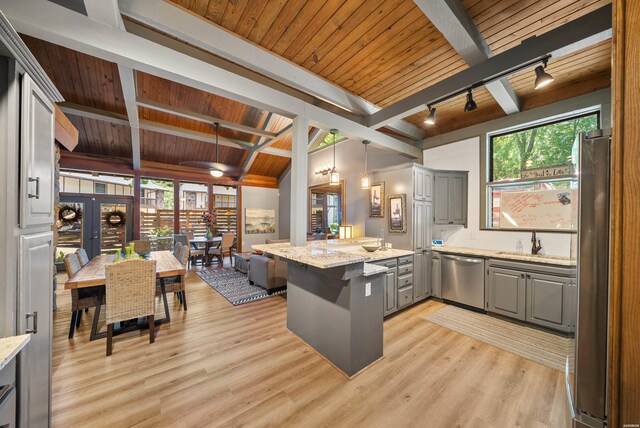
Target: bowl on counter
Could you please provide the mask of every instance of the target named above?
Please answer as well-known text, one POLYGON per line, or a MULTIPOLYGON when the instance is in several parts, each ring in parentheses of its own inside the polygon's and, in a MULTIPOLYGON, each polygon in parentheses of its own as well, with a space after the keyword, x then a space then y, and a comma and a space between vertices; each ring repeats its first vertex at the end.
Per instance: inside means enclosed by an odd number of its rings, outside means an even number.
POLYGON ((362 245, 362 248, 366 250, 368 252, 374 252, 380 248, 378 245, 362 245))

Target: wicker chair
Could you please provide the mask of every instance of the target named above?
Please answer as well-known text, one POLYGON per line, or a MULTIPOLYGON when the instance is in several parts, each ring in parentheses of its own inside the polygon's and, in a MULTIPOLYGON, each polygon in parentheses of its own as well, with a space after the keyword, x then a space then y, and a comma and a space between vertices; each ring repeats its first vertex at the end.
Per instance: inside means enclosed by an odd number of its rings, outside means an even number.
MULTIPOLYGON (((166 293, 174 292, 179 301, 183 306, 185 311, 187 308, 186 289, 183 275, 172 278, 164 278, 165 290, 166 293)), ((177 259, 185 266, 187 265, 190 258, 190 249, 186 246, 181 246, 182 250, 177 259)), ((159 284, 159 279, 156 283, 156 296, 162 296, 162 290, 159 284)))
POLYGON ((147 240, 135 240, 128 243, 129 244, 134 244, 134 251, 138 254, 147 254, 151 252, 151 242, 147 240))
POLYGON ((155 304, 156 260, 132 259, 110 264, 105 266, 106 280, 106 312, 107 336, 106 355, 111 356, 113 347, 113 329, 114 323, 146 316, 148 318, 150 343, 155 343, 155 326, 154 322, 155 304))
MULTIPOLYGON (((82 311, 87 309, 96 307, 98 302, 97 294, 101 291, 99 287, 89 287, 91 288, 77 289, 71 289, 71 316, 68 339, 74 338, 75 329, 80 326, 82 315, 82 311)), ((68 254, 64 257, 65 270, 69 278, 80 270, 82 266, 79 258, 77 254, 74 253, 68 254)))
POLYGON ((77 255, 81 265, 83 267, 89 263, 89 259, 86 251, 84 248, 80 248, 75 251, 76 256, 77 255))
POLYGON ((191 243, 191 241, 194 237, 193 231, 187 231, 186 234, 187 241, 189 246, 189 250, 190 254, 188 262, 188 267, 195 262, 200 258, 203 265, 205 261, 205 249, 198 247, 194 244, 191 243))
POLYGON ((182 243, 178 242, 176 242, 174 246, 173 253, 173 255, 177 258, 179 258, 182 246, 183 246, 182 243))
POLYGON ((227 232, 222 234, 222 239, 221 243, 218 247, 209 249, 209 254, 217 257, 221 266, 224 261, 224 255, 229 253, 230 260, 233 265, 233 253, 232 249, 235 239, 235 233, 231 232, 227 232))

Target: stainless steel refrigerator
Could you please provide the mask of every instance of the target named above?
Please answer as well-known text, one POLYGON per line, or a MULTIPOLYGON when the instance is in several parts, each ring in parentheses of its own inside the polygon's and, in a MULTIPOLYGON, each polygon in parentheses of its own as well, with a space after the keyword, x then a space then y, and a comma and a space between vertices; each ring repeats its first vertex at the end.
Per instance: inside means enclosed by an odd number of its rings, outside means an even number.
POLYGON ((609 266, 610 197, 610 131, 597 130, 580 135, 578 165, 579 185, 578 256, 577 260, 578 272, 578 283, 577 320, 575 338, 575 354, 567 357, 566 376, 567 393, 574 427, 603 427, 607 425, 607 364, 608 330, 609 266))

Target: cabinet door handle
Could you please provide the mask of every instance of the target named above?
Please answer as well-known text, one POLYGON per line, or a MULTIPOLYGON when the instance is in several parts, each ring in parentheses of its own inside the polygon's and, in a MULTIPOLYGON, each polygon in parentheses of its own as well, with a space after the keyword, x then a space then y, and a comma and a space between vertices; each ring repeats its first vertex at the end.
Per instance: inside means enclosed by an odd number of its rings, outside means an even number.
POLYGON ((29 318, 33 318, 33 329, 26 329, 25 333, 31 333, 36 334, 37 332, 37 318, 38 314, 37 311, 35 311, 31 314, 26 314, 27 323, 28 325, 28 322, 29 318))
POLYGON ((32 198, 39 199, 39 195, 40 187, 39 188, 40 182, 40 177, 36 177, 36 178, 29 177, 28 180, 29 183, 34 182, 36 183, 36 193, 34 194, 29 193, 28 196, 28 198, 32 198))
POLYGON ((525 278, 525 274, 523 272, 521 275, 521 278, 525 278))

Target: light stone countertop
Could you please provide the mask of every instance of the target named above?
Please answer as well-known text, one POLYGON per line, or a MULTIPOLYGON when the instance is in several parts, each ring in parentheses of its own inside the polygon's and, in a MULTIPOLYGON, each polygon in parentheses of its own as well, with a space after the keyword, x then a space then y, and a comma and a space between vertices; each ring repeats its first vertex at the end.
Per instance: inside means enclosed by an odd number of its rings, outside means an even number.
POLYGON ((513 252, 474 248, 447 246, 434 246, 431 250, 443 253, 449 253, 500 259, 512 260, 564 266, 576 266, 576 260, 568 257, 542 255, 520 254, 513 252))
POLYGON ((414 254, 413 251, 394 249, 378 250, 374 252, 368 252, 360 246, 367 243, 375 242, 375 238, 357 238, 348 240, 312 241, 308 241, 307 245, 299 247, 291 247, 289 243, 284 243, 253 245, 252 249, 323 269, 347 265, 362 262, 369 262, 405 256, 414 254))
POLYGON ((6 365, 10 363, 13 358, 23 349, 30 340, 31 335, 27 334, 26 335, 12 336, 10 337, 0 338, 0 370, 2 370, 6 365))
POLYGON ((366 277, 372 276, 378 274, 383 273, 389 270, 387 267, 368 263, 364 263, 364 269, 363 276, 366 277))

